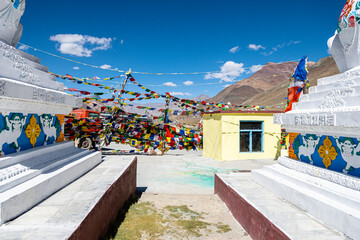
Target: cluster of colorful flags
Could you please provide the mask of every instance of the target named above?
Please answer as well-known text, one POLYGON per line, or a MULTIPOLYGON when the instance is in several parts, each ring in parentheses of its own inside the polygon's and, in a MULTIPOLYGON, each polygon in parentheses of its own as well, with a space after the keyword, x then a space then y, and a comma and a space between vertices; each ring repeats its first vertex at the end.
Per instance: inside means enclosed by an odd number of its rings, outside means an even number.
MULTIPOLYGON (((103 120, 102 118, 74 120, 67 123, 65 129, 72 139, 80 137, 89 137, 99 140, 104 139, 107 145, 112 141, 133 146, 136 150, 127 151, 121 150, 115 150, 112 152, 127 152, 144 151, 145 153, 151 149, 158 149, 163 152, 172 149, 180 149, 193 150, 202 149, 202 143, 203 139, 202 132, 187 128, 179 124, 176 126, 169 124, 155 123, 155 120, 163 120, 163 117, 136 114, 126 112, 117 106, 102 106, 100 112, 112 114, 103 120)), ((71 80, 80 84, 90 85, 104 89, 113 94, 113 98, 107 99, 100 99, 93 97, 85 97, 83 101, 88 102, 91 100, 103 103, 117 101, 119 106, 130 106, 142 109, 177 115, 184 115, 197 114, 215 108, 229 111, 233 110, 237 111, 248 108, 262 110, 273 106, 235 105, 220 103, 213 103, 205 101, 197 101, 178 98, 167 92, 164 94, 160 94, 147 88, 139 83, 128 73, 126 76, 129 80, 147 93, 141 93, 123 90, 90 81, 98 79, 87 78, 83 79, 73 77, 69 75, 64 76, 56 74, 54 75, 63 79, 71 80), (131 101, 158 98, 170 99, 170 100, 181 108, 190 109, 194 111, 183 111, 132 105, 124 102, 131 101), (123 94, 135 96, 134 98, 125 98, 119 97, 123 94), (115 93, 121 94, 116 97, 115 93)), ((293 102, 297 102, 304 87, 307 79, 308 72, 306 67, 307 57, 303 57, 292 75, 292 81, 288 89, 288 99, 286 111, 291 111, 293 102)), ((83 96, 91 95, 100 96, 106 94, 105 92, 90 92, 68 87, 67 91, 78 92, 83 96)), ((281 144, 284 145, 286 135, 283 135, 281 144)), ((106 80, 111 80, 122 76, 103 79, 106 80)), ((93 103, 94 108, 97 105, 93 103)), ((87 108, 92 109, 89 105, 87 108)))

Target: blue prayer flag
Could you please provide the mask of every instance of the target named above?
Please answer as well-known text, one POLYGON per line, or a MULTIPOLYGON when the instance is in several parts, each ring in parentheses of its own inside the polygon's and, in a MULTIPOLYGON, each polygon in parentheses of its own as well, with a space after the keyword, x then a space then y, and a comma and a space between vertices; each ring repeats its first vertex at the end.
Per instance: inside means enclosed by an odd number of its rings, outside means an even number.
POLYGON ((307 75, 308 73, 306 67, 307 60, 307 56, 304 56, 300 61, 296 69, 295 69, 294 73, 292 77, 298 80, 305 81, 307 79, 307 75))

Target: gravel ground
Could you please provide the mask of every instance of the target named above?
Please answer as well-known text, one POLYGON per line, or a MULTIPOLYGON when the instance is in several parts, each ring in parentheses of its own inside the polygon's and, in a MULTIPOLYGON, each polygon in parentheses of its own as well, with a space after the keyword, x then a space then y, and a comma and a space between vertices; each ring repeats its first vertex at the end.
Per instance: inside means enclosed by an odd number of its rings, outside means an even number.
MULTIPOLYGON (((228 239, 230 240, 251 239, 243 228, 234 218, 226 206, 217 195, 185 195, 163 194, 143 194, 139 202, 152 202, 157 209, 162 209, 168 205, 177 206, 186 205, 191 210, 202 214, 202 221, 213 225, 208 228, 201 231, 202 236, 197 237, 183 233, 181 238, 177 239, 205 239, 224 240, 228 239), (219 223, 230 226, 231 231, 218 233, 216 227, 213 226, 219 223)), ((160 238, 163 239, 175 239, 173 234, 166 234, 160 238)), ((181 229, 177 232, 181 234, 181 229)))

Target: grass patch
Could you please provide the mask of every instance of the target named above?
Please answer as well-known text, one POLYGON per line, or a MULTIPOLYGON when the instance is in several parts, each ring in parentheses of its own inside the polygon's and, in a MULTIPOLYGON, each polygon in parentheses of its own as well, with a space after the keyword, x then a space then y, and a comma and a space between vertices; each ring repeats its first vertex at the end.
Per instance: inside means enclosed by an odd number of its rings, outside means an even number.
POLYGON ((178 219, 186 217, 191 218, 203 219, 202 214, 201 214, 190 209, 189 209, 187 205, 175 206, 168 205, 163 209, 170 212, 170 216, 178 219))
POLYGON ((116 235, 114 239, 119 240, 125 240, 144 239, 142 238, 151 239, 156 239, 164 233, 165 228, 162 224, 162 215, 158 213, 152 203, 146 202, 142 203, 133 204, 126 215, 125 220, 120 226, 116 235))
POLYGON ((197 237, 201 237, 202 235, 200 231, 202 229, 208 229, 206 228, 212 225, 209 223, 197 220, 177 220, 176 223, 179 226, 184 230, 185 230, 188 235, 192 235, 197 237))
POLYGON ((112 227, 111 233, 105 239, 125 240, 146 239, 158 239, 162 237, 173 239, 186 239, 190 237, 200 237, 204 234, 208 234, 214 231, 218 233, 225 233, 231 231, 230 225, 226 225, 221 222, 215 223, 210 223, 203 221, 203 215, 208 213, 201 213, 191 210, 187 205, 173 206, 169 205, 161 209, 157 209, 153 203, 149 202, 145 202, 137 203, 138 198, 133 198, 128 203, 127 212, 122 212, 119 221, 121 220, 121 225, 118 223, 112 227))
POLYGON ((226 225, 222 223, 217 223, 216 226, 218 230, 216 231, 219 233, 224 233, 228 232, 232 230, 229 225, 226 225))

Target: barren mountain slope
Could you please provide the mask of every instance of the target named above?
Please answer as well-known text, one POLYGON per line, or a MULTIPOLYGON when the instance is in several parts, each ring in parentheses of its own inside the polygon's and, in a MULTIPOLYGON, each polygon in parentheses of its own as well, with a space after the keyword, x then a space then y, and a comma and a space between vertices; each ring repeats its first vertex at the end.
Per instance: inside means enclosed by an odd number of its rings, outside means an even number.
POLYGON ((248 78, 240 81, 226 88, 219 93, 208 101, 212 102, 230 102, 233 104, 241 104, 248 99, 273 87, 274 86, 278 85, 288 79, 290 75, 293 71, 297 64, 296 62, 287 62, 278 64, 274 63, 268 63, 261 69, 248 78))
MULTIPOLYGON (((290 81, 286 80, 280 84, 276 85, 272 88, 245 101, 244 104, 271 106, 282 106, 286 105, 286 101, 287 93, 287 87, 290 81)), ((310 65, 308 69, 309 73, 308 78, 311 86, 316 86, 318 78, 321 78, 334 75, 339 73, 339 71, 334 60, 333 61, 332 55, 319 60, 317 63, 310 65)), ((289 78, 290 74, 286 77, 289 78)))

